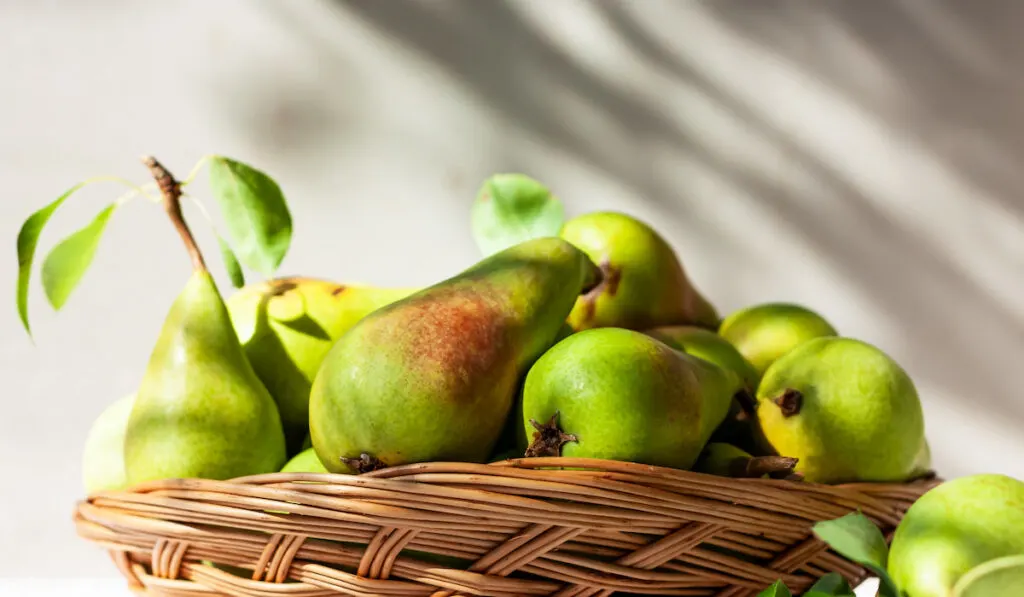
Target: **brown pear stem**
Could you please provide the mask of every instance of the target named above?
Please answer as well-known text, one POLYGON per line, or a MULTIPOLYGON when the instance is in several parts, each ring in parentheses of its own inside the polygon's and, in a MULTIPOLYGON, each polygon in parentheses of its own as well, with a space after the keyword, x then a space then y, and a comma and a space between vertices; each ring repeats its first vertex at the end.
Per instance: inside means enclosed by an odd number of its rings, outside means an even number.
POLYGON ((208 271, 204 260, 193 235, 184 219, 180 205, 181 191, 180 184, 166 168, 152 156, 144 156, 141 161, 148 167, 156 182, 161 192, 165 211, 181 237, 190 256, 195 271, 200 272, 208 271))
POLYGON ((746 459, 737 459, 730 464, 730 476, 745 478, 754 478, 766 475, 776 475, 780 473, 791 474, 799 459, 779 456, 759 456, 746 459))

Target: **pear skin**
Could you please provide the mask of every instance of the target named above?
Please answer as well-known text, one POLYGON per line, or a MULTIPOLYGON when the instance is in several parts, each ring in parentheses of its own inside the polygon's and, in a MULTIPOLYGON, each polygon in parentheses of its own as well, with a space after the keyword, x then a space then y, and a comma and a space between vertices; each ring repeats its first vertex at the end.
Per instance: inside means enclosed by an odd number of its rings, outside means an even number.
POLYGON ((326 468, 320 461, 315 452, 312 448, 308 448, 291 458, 282 468, 280 472, 297 472, 324 473, 328 472, 326 468))
POLYGON ((745 388, 752 394, 756 391, 760 377, 754 368, 729 341, 712 331, 694 326, 664 326, 643 331, 676 349, 734 372, 743 380, 745 388))
POLYGON ((327 353, 336 340, 366 315, 383 306, 412 294, 416 288, 379 288, 361 285, 344 285, 313 278, 287 277, 251 284, 238 291, 226 301, 228 310, 247 357, 256 373, 277 403, 288 440, 289 454, 297 453, 308 431, 309 410, 308 403, 312 381, 327 353))
POLYGON ((819 337, 838 335, 836 331, 823 317, 801 306, 787 303, 768 303, 742 309, 731 314, 723 321, 718 331, 720 335, 734 345, 743 357, 752 364, 760 376, 776 360, 804 342, 819 337))
POLYGON ((124 488, 127 483, 124 462, 124 439, 128 421, 135 399, 135 393, 125 396, 108 405, 94 421, 88 432, 83 450, 82 467, 83 484, 86 491, 91 493, 103 490, 116 490, 124 488))
POLYGON ((129 418, 125 439, 125 464, 128 481, 132 484, 155 479, 195 477, 221 479, 278 471, 285 461, 285 439, 276 405, 246 359, 214 280, 207 271, 196 270, 172 305, 151 355, 129 418))
POLYGON ((578 300, 569 318, 570 325, 577 330, 599 327, 619 327, 637 330, 666 325, 695 325, 717 330, 719 316, 715 309, 693 285, 671 246, 648 225, 630 216, 615 212, 595 212, 574 218, 565 223, 560 235, 581 249, 603 269, 603 282, 578 300))
POLYGON ((459 274, 373 312, 344 334, 329 352, 314 381, 310 399, 310 428, 313 447, 326 467, 333 472, 363 471, 406 463, 443 460, 484 462, 495 446, 507 418, 521 373, 554 342, 578 295, 598 283, 601 271, 581 251, 559 238, 539 238, 520 243, 483 260, 459 274))
POLYGON ((888 561, 888 571, 894 582, 907 597, 949 597, 959 578, 980 564, 1005 556, 1024 554, 1024 482, 1005 475, 986 473, 957 478, 945 482, 928 491, 909 508, 893 536, 888 561))
POLYGON ((901 482, 913 476, 924 435, 923 413, 914 384, 905 371, 887 355, 872 345, 851 338, 823 337, 805 342, 773 363, 763 377, 757 393, 757 414, 764 436, 780 455, 799 459, 796 469, 808 482, 835 483, 860 481, 901 482))
POLYGON ((754 398, 760 377, 757 371, 738 351, 734 346, 715 332, 694 326, 664 326, 651 329, 644 332, 676 349, 736 373, 743 382, 743 388, 734 398, 726 418, 713 435, 711 441, 726 444, 732 444, 761 456, 770 456, 771 448, 766 445, 757 428, 754 412, 754 398))
POLYGON ((579 332, 560 342, 543 355, 528 372, 524 388, 521 424, 525 435, 534 438, 526 454, 610 459, 686 469, 692 466, 712 433, 725 416, 734 393, 740 388, 741 382, 736 374, 679 351, 643 333, 619 328, 597 328, 579 332))

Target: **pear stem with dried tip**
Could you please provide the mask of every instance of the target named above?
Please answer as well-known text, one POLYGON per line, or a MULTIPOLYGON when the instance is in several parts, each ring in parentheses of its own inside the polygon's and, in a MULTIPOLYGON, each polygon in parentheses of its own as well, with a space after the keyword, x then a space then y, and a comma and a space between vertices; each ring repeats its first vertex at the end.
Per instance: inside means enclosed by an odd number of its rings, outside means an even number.
POLYGON ((166 168, 152 156, 144 156, 141 161, 148 167, 156 182, 161 192, 165 211, 181 237, 190 256, 195 271, 200 272, 208 271, 204 260, 193 235, 184 219, 180 206, 181 192, 180 184, 166 168))

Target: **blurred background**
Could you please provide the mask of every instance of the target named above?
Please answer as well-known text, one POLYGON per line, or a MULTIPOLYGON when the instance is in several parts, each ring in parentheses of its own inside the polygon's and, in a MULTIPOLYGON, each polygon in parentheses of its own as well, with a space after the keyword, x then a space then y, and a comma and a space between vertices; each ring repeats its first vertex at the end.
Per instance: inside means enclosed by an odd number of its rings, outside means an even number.
MULTIPOLYGON (((458 272, 479 258, 469 232, 469 206, 481 181, 496 171, 522 171, 550 185, 572 215, 599 209, 625 210, 654 224, 677 249, 691 278, 723 314, 752 303, 786 299, 820 311, 843 333, 878 345, 909 370, 923 399, 935 466, 945 478, 989 470, 1024 477, 1024 405, 1018 376, 1024 363, 1024 36, 1024 3, 1001 1, 676 1, 612 2, 499 0, 242 2, 96 0, 92 2, 5 2, 0 5, 0 232, 9 252, 0 262, 0 295, 9 301, 0 318, 0 351, 5 407, 0 418, 0 576, 116 576, 103 551, 77 538, 70 517, 81 490, 80 451, 90 422, 108 403, 134 390, 169 305, 188 277, 190 265, 160 210, 139 200, 117 212, 81 285, 59 314, 52 313, 35 278, 30 303, 35 344, 21 331, 14 306, 16 233, 25 218, 81 179, 106 173, 149 182, 138 155, 151 152, 182 178, 204 154, 215 152, 251 163, 278 179, 291 205, 296 237, 280 272, 380 285, 426 285, 458 272)), ((123 191, 108 184, 88 188, 59 211, 43 235, 38 258, 123 191)), ((207 227, 188 211, 224 291, 230 290, 207 227)), ((203 176, 191 191, 202 198, 203 176)))

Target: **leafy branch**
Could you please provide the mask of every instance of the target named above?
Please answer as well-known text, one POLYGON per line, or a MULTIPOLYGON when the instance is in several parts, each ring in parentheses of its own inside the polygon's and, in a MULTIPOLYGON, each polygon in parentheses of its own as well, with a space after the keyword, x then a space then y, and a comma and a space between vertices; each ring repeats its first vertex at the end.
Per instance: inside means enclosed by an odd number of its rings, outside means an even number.
MULTIPOLYGON (((292 235, 292 220, 285 198, 279 186, 270 176, 244 163, 220 155, 208 155, 199 160, 185 181, 170 179, 158 180, 158 184, 173 184, 178 191, 193 180, 204 165, 208 165, 210 192, 222 213, 228 237, 227 241, 214 229, 227 270, 233 285, 240 288, 244 283, 241 264, 268 277, 276 271, 289 249, 292 235)), ((44 258, 41 270, 41 281, 49 304, 57 312, 64 306, 91 264, 103 234, 114 212, 133 198, 142 196, 159 203, 149 192, 157 185, 150 183, 139 185, 119 177, 96 177, 81 182, 71 187, 57 198, 32 214, 23 222, 17 238, 18 272, 16 304, 20 320, 30 338, 32 334, 29 321, 28 304, 31 276, 40 235, 56 211, 72 196, 89 184, 112 181, 128 186, 130 190, 102 209, 89 223, 57 243, 44 258)), ((212 219, 203 205, 193 198, 212 227, 212 219)))

